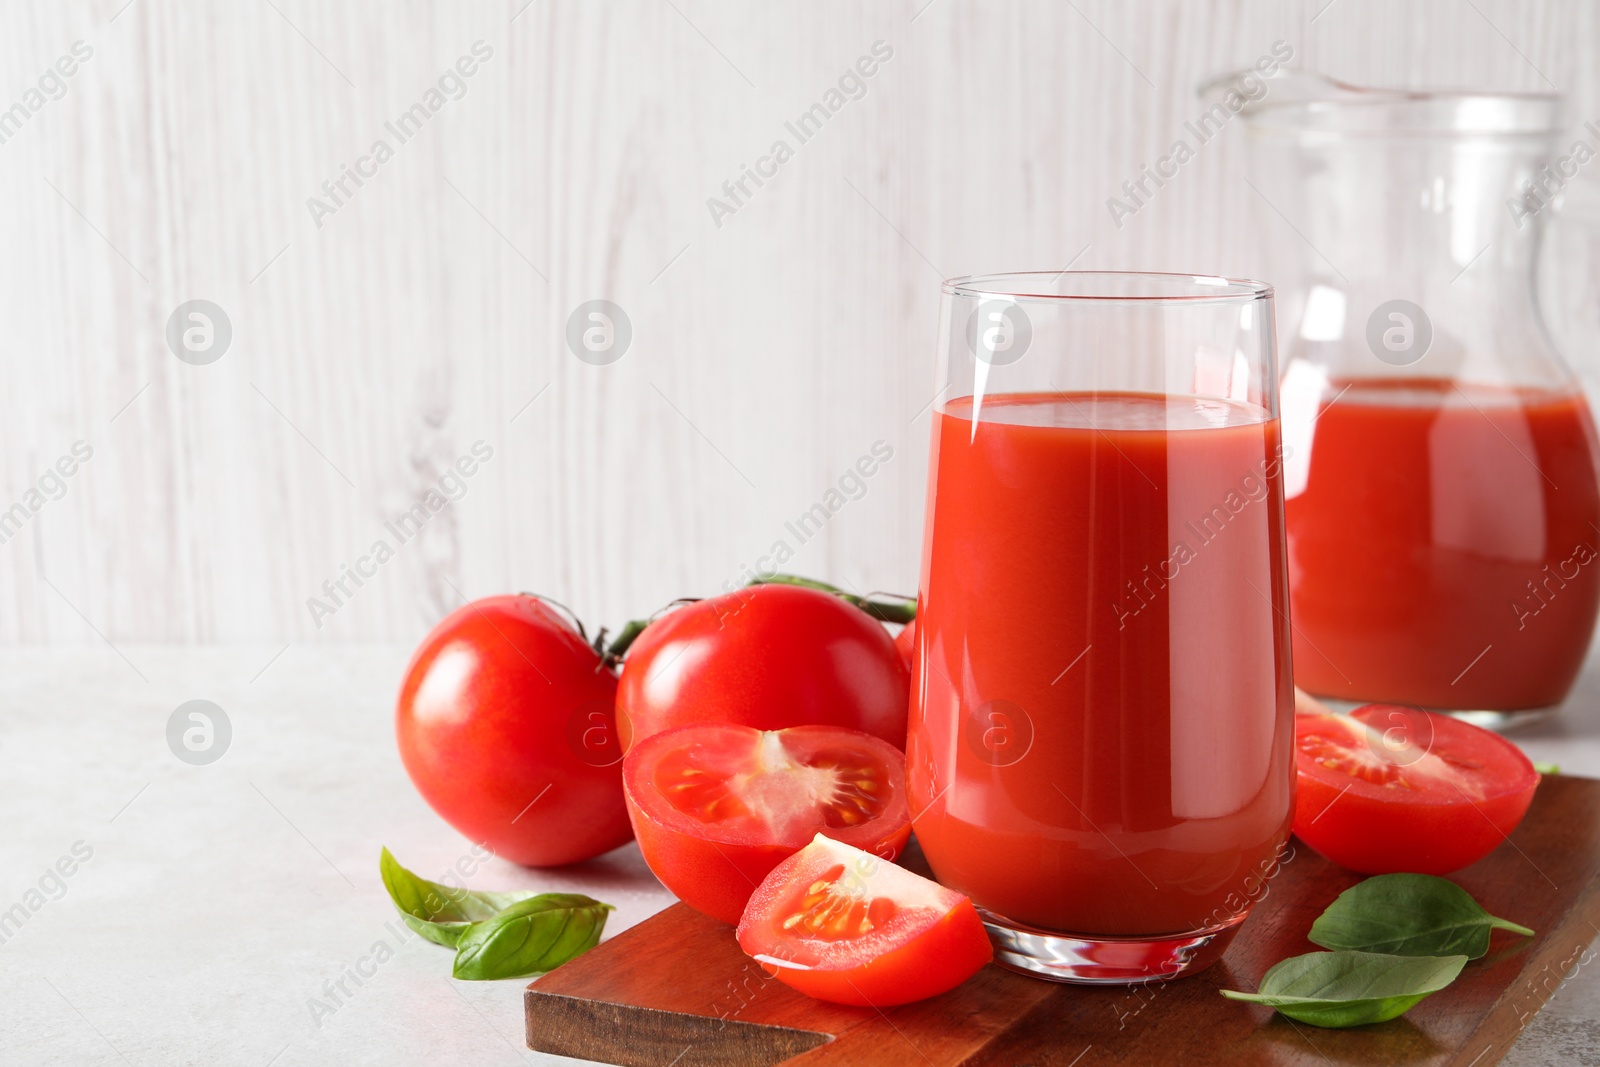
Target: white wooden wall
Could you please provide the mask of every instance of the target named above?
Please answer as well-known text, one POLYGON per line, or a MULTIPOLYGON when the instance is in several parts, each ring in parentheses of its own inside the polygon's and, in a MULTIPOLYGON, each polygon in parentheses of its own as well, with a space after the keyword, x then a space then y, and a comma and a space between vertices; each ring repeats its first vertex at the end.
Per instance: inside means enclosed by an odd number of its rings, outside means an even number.
POLYGON ((79 39, 94 55, 0 150, 0 510, 16 502, 79 439, 94 455, 0 552, 0 641, 54 642, 411 640, 464 596, 537 589, 613 626, 680 595, 713 593, 784 538, 800 550, 789 568, 871 589, 915 588, 940 277, 981 271, 1062 267, 1258 272, 1258 235, 1236 135, 1212 146, 1119 231, 1104 203, 1197 112, 1192 88, 1206 74, 1252 62, 1281 37, 1309 67, 1358 82, 1567 90, 1579 119, 1599 116, 1600 23, 1593 5, 1476 0, 1312 0, 1308 3, 929 0, 781 3, 741 0, 427 0, 351 3, 310 0, 8 0, 0 10, 0 109, 12 105, 79 39), (465 492, 318 629, 306 600, 361 555, 478 439, 494 449, 465 492), (715 225, 705 201, 760 156, 878 40, 894 57, 734 215, 715 225), (435 117, 319 228, 305 202, 371 147, 479 39, 494 53, 435 117), (580 363, 562 342, 569 311, 594 297, 620 303, 633 323, 632 348, 609 367, 580 363), (163 340, 171 310, 195 297, 219 303, 233 324, 231 349, 207 367, 179 362, 163 340), (894 454, 813 541, 800 547, 784 529, 880 439, 894 454))

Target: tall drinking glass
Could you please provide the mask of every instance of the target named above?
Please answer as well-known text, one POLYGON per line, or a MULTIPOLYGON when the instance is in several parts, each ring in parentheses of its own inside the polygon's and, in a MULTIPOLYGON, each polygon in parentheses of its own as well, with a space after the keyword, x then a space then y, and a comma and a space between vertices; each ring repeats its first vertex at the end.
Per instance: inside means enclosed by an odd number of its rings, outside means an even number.
POLYGON ((1002 964, 1062 981, 1120 983, 1162 980, 1203 968, 1219 958, 1278 864, 1289 832, 1293 800, 1293 702, 1272 290, 1264 284, 1192 275, 1060 272, 955 279, 944 284, 908 757, 915 832, 939 881, 969 895, 982 912, 1002 964))

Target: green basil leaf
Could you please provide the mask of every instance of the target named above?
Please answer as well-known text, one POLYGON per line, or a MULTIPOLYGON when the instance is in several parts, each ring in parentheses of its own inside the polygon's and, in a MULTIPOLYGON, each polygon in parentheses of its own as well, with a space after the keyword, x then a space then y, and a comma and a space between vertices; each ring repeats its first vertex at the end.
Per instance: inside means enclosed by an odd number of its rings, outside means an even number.
POLYGON ((1468 960, 1463 954, 1440 957, 1401 956, 1354 951, 1316 952, 1284 960, 1267 971, 1256 994, 1221 990, 1226 998, 1269 1005, 1291 1019, 1321 1027, 1344 1028, 1395 1019, 1426 996, 1451 984, 1468 960))
POLYGON ((1560 775, 1561 771, 1559 765, 1552 763, 1534 763, 1534 769, 1541 775, 1560 775))
POLYGON ((597 945, 611 907, 580 894, 546 893, 518 902, 490 919, 473 923, 459 940, 452 976, 459 979, 486 980, 523 977, 551 970, 597 945))
POLYGON ((535 892, 489 893, 448 886, 421 878, 399 864, 385 847, 380 855, 380 872, 386 889, 407 925, 426 939, 448 947, 456 947, 471 923, 492 918, 518 902, 534 897, 535 892))
POLYGON ((1401 873, 1371 877, 1342 893, 1314 923, 1308 937, 1315 944, 1328 949, 1356 950, 1407 956, 1442 956, 1461 954, 1476 960, 1488 951, 1491 929, 1500 928, 1530 937, 1535 931, 1489 914, 1464 889, 1443 878, 1419 874, 1401 873))

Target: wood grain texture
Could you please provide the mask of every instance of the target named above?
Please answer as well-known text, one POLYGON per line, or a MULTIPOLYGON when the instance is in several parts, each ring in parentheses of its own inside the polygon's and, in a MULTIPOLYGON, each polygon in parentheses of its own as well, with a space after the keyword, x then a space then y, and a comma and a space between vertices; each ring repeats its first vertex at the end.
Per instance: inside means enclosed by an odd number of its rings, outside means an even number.
POLYGON ((428 0, 318 4, 300 0, 109 0, 61 5, 32 0, 0 10, 0 109, 12 105, 79 39, 95 51, 64 89, 0 146, 0 287, 8 310, 0 384, 0 511, 79 439, 95 456, 0 552, 0 641, 410 641, 464 596, 533 588, 614 625, 682 595, 711 593, 757 562, 876 440, 895 456, 789 565, 870 590, 915 587, 939 279, 956 273, 1063 266, 1259 273, 1260 241, 1296 239, 1257 225, 1235 138, 1210 146, 1152 204, 1117 229, 1104 203, 1196 113, 1192 87, 1205 75, 1253 61, 1281 37, 1306 64, 1358 82, 1566 89, 1578 120, 1599 115, 1597 13, 1575 2, 1325 0, 824 2, 786 5, 700 0, 428 0), (318 627, 306 602, 361 557, 479 439, 495 452, 465 491, 318 627), (881 39, 895 54, 745 205, 718 226, 705 205, 881 39), (359 158, 479 39, 494 51, 465 87, 319 227, 306 202, 359 158), (622 361, 598 368, 573 358, 561 339, 571 310, 596 297, 625 307, 635 336, 622 361), (171 310, 193 297, 221 304, 235 330, 230 351, 210 367, 179 363, 162 337, 171 310))
POLYGON ((880 1011, 814 1002, 770 978, 740 952, 730 928, 678 904, 532 983, 526 993, 527 1041, 536 1050, 638 1067, 746 1063, 882 1065, 1088 1067, 1117 1064, 1272 1065, 1354 1064, 1483 1067, 1500 1061, 1527 1022, 1568 974, 1593 958, 1589 947, 1600 931, 1600 780, 1554 776, 1542 782, 1524 823, 1492 855, 1452 877, 1491 912, 1527 924, 1538 932, 1531 940, 1497 934, 1486 957, 1470 962, 1456 982, 1391 1022, 1346 1030, 1325 1030, 1297 1024, 1263 1007, 1224 1000, 1220 988, 1255 990, 1268 967, 1282 959, 1316 949, 1304 937, 1323 908, 1361 877, 1322 860, 1298 841, 1221 962, 1196 976, 1162 985, 1096 988, 1052 984, 989 966, 960 988, 928 1001, 880 1011), (833 1038, 808 1048, 804 1034, 833 1038))

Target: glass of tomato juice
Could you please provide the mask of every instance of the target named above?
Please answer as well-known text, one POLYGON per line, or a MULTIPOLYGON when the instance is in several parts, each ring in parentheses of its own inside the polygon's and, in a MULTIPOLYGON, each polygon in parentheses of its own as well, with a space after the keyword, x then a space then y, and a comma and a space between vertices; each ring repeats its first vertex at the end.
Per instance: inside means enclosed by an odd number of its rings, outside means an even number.
POLYGON ((1001 964, 1056 980, 1091 983, 1154 982, 1199 970, 1220 956, 1283 859, 1293 806, 1293 698, 1272 287, 1265 284, 1194 275, 1062 272, 959 278, 944 284, 908 750, 908 786, 917 838, 939 881, 970 896, 985 918, 1001 964))

